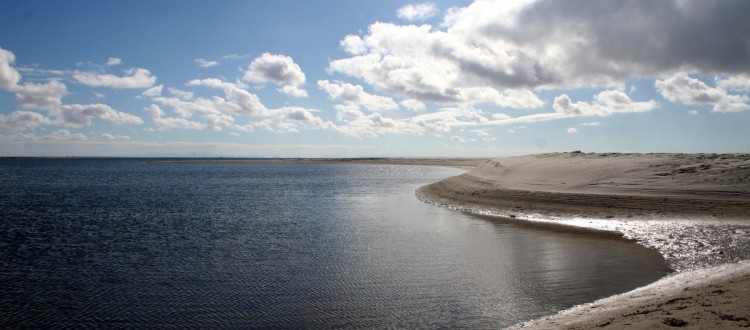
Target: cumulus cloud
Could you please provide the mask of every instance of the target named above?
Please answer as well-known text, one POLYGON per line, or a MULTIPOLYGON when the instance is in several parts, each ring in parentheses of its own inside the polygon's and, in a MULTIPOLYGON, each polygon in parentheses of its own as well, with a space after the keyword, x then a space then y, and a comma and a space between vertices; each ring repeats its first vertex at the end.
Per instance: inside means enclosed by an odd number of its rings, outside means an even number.
POLYGON ((64 105, 52 112, 61 121, 61 125, 71 127, 90 126, 95 118, 119 124, 133 124, 138 125, 143 124, 143 120, 139 117, 134 115, 116 110, 105 104, 89 104, 85 105, 79 104, 72 104, 68 105, 64 105))
POLYGON ((8 90, 12 90, 17 85, 21 78, 19 72, 12 66, 15 61, 15 55, 11 52, 4 49, 0 48, 0 89, 8 90))
POLYGON ((260 116, 265 115, 267 109, 259 100, 258 96, 238 87, 225 87, 224 91, 228 102, 216 102, 220 107, 224 107, 234 113, 253 116, 260 116))
POLYGON ((91 72, 76 72, 73 74, 73 78, 80 83, 94 87, 105 87, 121 89, 137 89, 150 87, 155 83, 157 78, 151 75, 150 70, 139 68, 134 68, 125 71, 126 76, 116 76, 111 74, 91 72))
POLYGON ((398 9, 397 14, 398 17, 405 20, 412 21, 425 20, 433 16, 437 13, 438 9, 436 5, 432 3, 421 3, 417 4, 413 4, 407 5, 398 9))
POLYGON ((422 111, 426 110, 426 105, 425 103, 415 99, 405 99, 400 102, 401 105, 408 109, 415 111, 422 111))
MULTIPOLYGON (((354 36, 348 36, 342 43, 348 51, 354 52, 352 57, 330 61, 328 70, 360 78, 377 89, 425 102, 429 101, 445 103, 494 103, 502 106, 518 108, 536 108, 544 104, 533 92, 522 88, 498 88, 492 85, 490 81, 475 74, 469 75, 455 59, 444 54, 446 47, 456 47, 468 41, 441 31, 433 31, 430 25, 414 26, 401 26, 389 23, 375 23, 369 28, 369 33, 364 39, 354 36)), ((484 51, 473 46, 463 45, 463 48, 479 53, 484 51)), ((485 61, 490 62, 496 61, 489 57, 485 61)), ((496 73, 487 73, 488 78, 496 73)))
POLYGON ((237 85, 233 83, 227 82, 223 80, 215 78, 207 78, 203 79, 196 79, 192 80, 187 83, 188 86, 200 86, 212 88, 219 88, 221 89, 229 87, 237 87, 237 85))
POLYGON ((348 121, 341 125, 338 125, 337 130, 343 134, 357 138, 370 137, 375 137, 386 134, 401 134, 422 135, 426 130, 426 128, 416 123, 404 120, 399 120, 387 117, 378 112, 367 115, 363 114, 359 110, 352 108, 340 107, 337 111, 346 110, 348 121))
POLYGON ((340 42, 341 47, 347 52, 351 54, 358 55, 366 52, 368 48, 366 44, 363 39, 358 36, 354 35, 348 35, 344 38, 340 42))
POLYGON ((211 67, 219 65, 219 63, 220 62, 207 60, 203 58, 197 58, 199 59, 195 59, 195 63, 200 67, 205 68, 211 67))
MULTIPOLYGON (((267 109, 261 102, 257 95, 251 93, 245 90, 239 85, 214 78, 207 78, 209 79, 192 80, 188 82, 188 86, 201 86, 224 90, 225 98, 215 97, 211 99, 199 98, 192 102, 187 102, 179 103, 185 106, 199 111, 208 112, 217 112, 229 113, 252 116, 262 116, 266 114, 267 109)), ((165 101, 162 97, 159 101, 165 101)))
POLYGON ((190 100, 194 97, 194 93, 192 92, 182 90, 172 87, 168 87, 167 89, 170 94, 175 96, 183 100, 190 100))
POLYGON ((299 132, 300 129, 336 129, 336 125, 329 121, 326 121, 319 117, 313 114, 314 110, 298 107, 282 107, 284 108, 274 109, 269 111, 269 117, 252 125, 256 127, 261 127, 274 132, 299 132))
POLYGON ((36 109, 51 110, 60 106, 62 102, 62 97, 68 94, 67 86, 57 80, 53 80, 42 84, 26 83, 15 88, 17 102, 22 109, 36 109))
POLYGON ((664 98, 670 101, 691 105, 713 105, 713 111, 720 112, 735 112, 739 111, 750 110, 750 98, 744 95, 736 95, 728 94, 725 90, 720 87, 711 87, 699 80, 691 77, 684 73, 678 73, 666 79, 656 81, 655 86, 664 98))
POLYGON ((199 130, 204 129, 206 125, 183 118, 173 117, 168 117, 165 113, 158 105, 152 104, 146 110, 150 115, 152 120, 159 130, 166 130, 175 128, 194 129, 199 130))
POLYGON ((638 102, 632 101, 628 95, 621 91, 613 90, 607 90, 596 95, 592 103, 581 101, 573 102, 568 95, 562 94, 554 99, 553 108, 557 113, 568 116, 608 116, 617 113, 623 113, 644 112, 653 110, 659 107, 658 102, 654 101, 638 102))
POLYGON ((53 124, 51 120, 43 115, 35 112, 27 111, 16 111, 6 115, 0 114, 0 129, 19 131, 32 129, 42 125, 49 125, 53 124))
POLYGON ((173 88, 166 88, 172 96, 161 96, 160 91, 148 94, 152 101, 156 103, 146 109, 150 115, 158 130, 164 130, 177 128, 194 129, 207 129, 220 131, 226 128, 239 131, 251 131, 260 124, 253 122, 243 125, 237 123, 237 118, 244 117, 262 118, 259 121, 265 121, 273 114, 260 100, 258 96, 245 90, 242 84, 229 82, 215 78, 190 80, 186 85, 193 87, 206 87, 223 91, 223 96, 201 97, 196 97, 194 93, 173 88), (179 117, 168 116, 162 106, 179 117), (197 113, 200 119, 191 119, 197 113))
POLYGON ((128 136, 124 135, 115 135, 108 133, 101 133, 102 137, 108 140, 115 140, 126 141, 132 139, 128 136))
POLYGON ((750 75, 744 74, 728 77, 717 77, 717 86, 725 90, 739 91, 746 92, 750 91, 750 75))
POLYGON ((278 89, 281 93, 292 97, 303 98, 308 97, 307 91, 298 87, 298 86, 289 85, 285 85, 278 89))
POLYGON ((365 92, 362 86, 339 82, 331 82, 327 80, 319 80, 317 83, 322 90, 326 91, 331 99, 351 103, 362 106, 367 109, 375 111, 394 110, 399 108, 398 104, 393 99, 389 97, 375 95, 365 92))
POLYGON ((41 138, 45 140, 60 141, 80 141, 87 140, 87 138, 84 134, 80 133, 74 133, 64 129, 62 130, 58 130, 51 133, 47 135, 41 138))
POLYGON ((299 86, 305 83, 306 78, 300 67, 294 61, 291 57, 283 55, 277 55, 265 53, 253 60, 246 71, 244 73, 243 80, 261 84, 270 83, 285 86, 290 86, 295 87, 285 89, 282 87, 280 91, 290 96, 301 97, 307 97, 306 92, 302 93, 299 86))
MULTIPOLYGON (((609 87, 633 77, 652 77, 681 70, 729 75, 750 71, 750 48, 746 47, 750 21, 744 18, 750 10, 750 1, 728 1, 710 2, 698 0, 650 1, 600 1, 595 5, 579 0, 546 1, 516 1, 484 0, 447 11, 442 29, 427 25, 402 25, 378 22, 371 25, 365 35, 347 36, 340 43, 350 56, 329 62, 329 71, 359 78, 377 89, 422 101, 447 102, 471 102, 466 96, 472 88, 495 89, 501 95, 508 89, 525 90, 539 88, 566 88, 586 86, 609 87)), ((519 106, 525 101, 533 101, 526 108, 538 107, 536 100, 526 99, 514 105, 519 106)))
POLYGON ((573 134, 578 133, 578 130, 576 128, 572 127, 570 128, 569 129, 568 127, 567 132, 573 134))

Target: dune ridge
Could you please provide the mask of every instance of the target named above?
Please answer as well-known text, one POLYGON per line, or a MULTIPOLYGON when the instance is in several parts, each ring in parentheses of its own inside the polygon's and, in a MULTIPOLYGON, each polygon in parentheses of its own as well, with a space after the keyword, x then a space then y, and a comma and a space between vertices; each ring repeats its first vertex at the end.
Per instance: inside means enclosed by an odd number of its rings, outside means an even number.
POLYGON ((570 215, 588 217, 679 216, 697 218, 745 219, 750 212, 750 154, 589 154, 571 153, 542 154, 483 161, 473 171, 420 188, 420 193, 426 195, 428 199, 447 204, 458 203, 485 208, 512 215, 513 211, 526 212, 538 212, 549 215, 570 215))
POLYGON ((420 198, 430 202, 471 212, 515 219, 537 220, 620 232, 646 246, 657 248, 679 272, 643 288, 567 310, 551 316, 519 324, 512 328, 554 329, 623 328, 733 328, 750 326, 750 252, 750 154, 680 154, 592 153, 570 152, 532 155, 488 160, 467 173, 422 187, 416 192, 420 198))

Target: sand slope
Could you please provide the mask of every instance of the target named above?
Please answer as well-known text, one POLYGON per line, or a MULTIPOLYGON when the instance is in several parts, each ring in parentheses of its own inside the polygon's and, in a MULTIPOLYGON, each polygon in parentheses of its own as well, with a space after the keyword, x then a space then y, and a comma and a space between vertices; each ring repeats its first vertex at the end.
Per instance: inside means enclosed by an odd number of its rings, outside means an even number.
POLYGON ((420 193, 434 201, 446 204, 458 203, 497 210, 504 213, 521 212, 537 212, 554 215, 568 215, 601 217, 666 216, 678 215, 711 216, 718 218, 746 218, 750 213, 750 154, 606 154, 559 153, 524 156, 484 161, 471 172, 420 188, 420 193))

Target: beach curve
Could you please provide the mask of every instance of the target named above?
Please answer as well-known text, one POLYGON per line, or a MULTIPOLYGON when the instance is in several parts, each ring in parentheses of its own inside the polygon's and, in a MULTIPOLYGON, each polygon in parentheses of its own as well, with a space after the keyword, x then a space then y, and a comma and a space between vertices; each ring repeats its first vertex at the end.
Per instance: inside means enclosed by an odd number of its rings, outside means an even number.
POLYGON ((572 152, 531 155, 483 161, 472 171, 419 188, 416 195, 424 201, 469 212, 518 220, 526 220, 617 232, 646 246, 659 250, 676 273, 648 286, 561 312, 555 315, 519 324, 514 328, 588 328, 595 327, 616 328, 632 326, 653 328, 679 326, 691 328, 720 328, 749 326, 750 312, 750 263, 743 261, 750 259, 750 175, 750 154, 654 154, 590 153, 572 152))

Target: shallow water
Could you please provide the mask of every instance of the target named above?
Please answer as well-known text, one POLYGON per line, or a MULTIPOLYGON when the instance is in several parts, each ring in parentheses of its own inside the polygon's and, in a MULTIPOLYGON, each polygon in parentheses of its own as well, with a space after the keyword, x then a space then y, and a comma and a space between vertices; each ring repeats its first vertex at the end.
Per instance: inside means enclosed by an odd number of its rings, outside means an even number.
POLYGON ((195 328, 310 327, 497 328, 544 315, 653 282, 669 271, 658 252, 620 239, 499 222, 422 203, 413 196, 416 187, 463 172, 457 169, 411 166, 303 164, 153 164, 143 160, 21 160, 0 160, 0 282, 3 286, 0 298, 0 327, 50 327, 195 328))
POLYGON ((493 211, 456 205, 439 205, 444 207, 465 213, 494 218, 504 222, 525 225, 544 224, 560 230, 571 227, 619 234, 644 246, 659 251, 664 257, 669 267, 678 272, 689 271, 748 260, 750 260, 750 215, 745 219, 723 219, 712 217, 672 218, 656 215, 642 218, 636 217, 599 219, 595 218, 550 216, 543 214, 533 213, 493 211))

